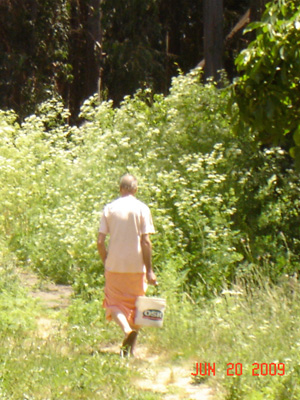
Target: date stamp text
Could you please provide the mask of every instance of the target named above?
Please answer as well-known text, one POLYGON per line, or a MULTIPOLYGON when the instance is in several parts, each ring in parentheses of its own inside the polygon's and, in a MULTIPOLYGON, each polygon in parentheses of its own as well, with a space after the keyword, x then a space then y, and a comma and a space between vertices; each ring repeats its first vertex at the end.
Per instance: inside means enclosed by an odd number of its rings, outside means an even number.
MULTIPOLYGON (((250 373, 254 376, 285 376, 285 363, 258 363, 256 362, 252 364, 250 373)), ((215 376, 216 372, 216 363, 199 363, 195 362, 195 371, 190 374, 193 376, 215 376)), ((227 363, 226 368, 226 372, 227 376, 239 376, 243 375, 243 363, 227 363)))

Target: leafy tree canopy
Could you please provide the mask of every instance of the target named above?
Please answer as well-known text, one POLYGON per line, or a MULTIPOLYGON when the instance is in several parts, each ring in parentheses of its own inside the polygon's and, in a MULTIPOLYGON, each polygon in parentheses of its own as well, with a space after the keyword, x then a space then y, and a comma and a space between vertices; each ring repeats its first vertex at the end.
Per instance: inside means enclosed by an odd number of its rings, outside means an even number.
POLYGON ((12 1, 4 0, 0 4, 0 108, 15 109, 22 118, 32 112, 37 104, 48 98, 50 92, 61 91, 61 86, 72 79, 71 67, 68 61, 68 40, 69 24, 66 4, 64 0, 51 1, 47 0, 27 0, 23 1, 17 0, 12 1))
POLYGON ((234 93, 234 101, 237 103, 241 121, 249 125, 254 130, 258 132, 259 139, 266 144, 280 145, 289 148, 291 154, 299 165, 300 153, 300 113, 299 90, 300 68, 300 19, 299 2, 295 0, 279 0, 268 4, 261 22, 253 22, 245 31, 256 31, 256 39, 236 58, 237 70, 243 74, 233 87, 234 93))
MULTIPOLYGON (((54 95, 60 95, 71 114, 69 121, 78 124, 78 113, 83 102, 96 92, 101 92, 104 98, 112 99, 118 106, 126 95, 132 95, 140 88, 151 88, 154 93, 168 94, 172 77, 177 75, 179 69, 185 73, 194 68, 203 58, 203 2, 191 0, 129 0, 125 2, 118 0, 0 0, 0 109, 15 109, 20 120, 37 111, 37 105, 54 95)), ((228 34, 251 4, 251 0, 224 0, 224 35, 228 34)), ((239 39, 239 34, 227 43, 224 58, 225 69, 230 79, 237 74, 232 61, 240 50, 245 47, 247 41, 239 39)))

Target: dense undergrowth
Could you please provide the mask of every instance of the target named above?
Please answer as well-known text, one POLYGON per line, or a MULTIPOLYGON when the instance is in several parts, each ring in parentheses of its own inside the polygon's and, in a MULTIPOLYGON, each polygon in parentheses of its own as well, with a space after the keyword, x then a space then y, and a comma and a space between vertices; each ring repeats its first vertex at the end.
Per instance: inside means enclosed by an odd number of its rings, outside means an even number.
POLYGON ((154 217, 157 235, 153 236, 154 246, 154 262, 157 269, 164 270, 171 261, 186 283, 186 290, 193 291, 196 297, 218 292, 226 282, 230 284, 238 276, 245 276, 258 266, 274 281, 284 273, 292 274, 298 271, 299 237, 299 194, 298 175, 293 171, 290 157, 280 149, 261 148, 247 131, 234 136, 226 110, 229 93, 215 89, 213 83, 203 86, 199 81, 199 75, 195 72, 188 76, 180 76, 174 80, 170 95, 153 97, 147 92, 139 92, 134 99, 126 98, 119 109, 113 109, 110 101, 99 104, 92 98, 82 106, 82 117, 85 121, 80 128, 70 127, 67 123, 68 113, 59 101, 53 100, 41 106, 38 114, 30 117, 20 126, 16 123, 16 116, 11 112, 0 112, 1 216, 0 224, 5 244, 25 264, 58 281, 75 283, 79 291, 88 291, 99 285, 99 277, 102 271, 96 251, 95 241, 100 213, 104 204, 118 196, 118 184, 120 176, 127 171, 136 175, 140 181, 139 198, 150 205, 154 217))
MULTIPOLYGON (((95 246, 100 213, 104 204, 118 196, 119 177, 127 171, 136 175, 140 183, 138 197, 150 205, 157 232, 153 237, 154 266, 159 278, 159 294, 167 298, 168 311, 163 335, 155 331, 146 333, 148 343, 155 348, 164 349, 176 358, 173 347, 180 349, 177 356, 218 364, 218 374, 212 384, 220 385, 220 395, 228 399, 296 399, 299 390, 297 358, 298 296, 297 276, 299 263, 299 191, 298 178, 288 154, 282 149, 261 147, 247 130, 234 134, 227 112, 229 91, 215 88, 213 84, 202 85, 197 71, 187 76, 179 76, 174 80, 169 97, 153 96, 147 92, 138 92, 134 98, 126 98, 120 108, 114 110, 110 101, 99 104, 93 97, 82 106, 83 125, 79 128, 68 126, 68 113, 59 101, 54 99, 40 106, 39 113, 28 117, 20 126, 13 112, 0 112, 0 201, 1 252, 5 255, 15 254, 18 265, 29 267, 56 281, 73 283, 78 298, 70 309, 68 324, 71 335, 55 343, 63 349, 63 341, 75 341, 82 351, 86 342, 94 345, 96 338, 106 340, 99 299, 103 283, 103 270, 95 246), (242 362, 246 371, 254 362, 269 363, 286 363, 286 376, 253 377, 248 374, 233 378, 224 376, 226 363, 242 362), (283 281, 289 282, 289 276, 294 276, 295 287, 291 290, 283 281), (95 319, 95 326, 88 318, 95 319)), ((21 368, 24 359, 30 365, 41 365, 35 376, 41 384, 49 378, 49 399, 59 398, 59 390, 50 376, 59 363, 55 357, 61 357, 62 372, 64 381, 89 382, 93 394, 105 382, 104 376, 117 365, 126 380, 128 372, 114 359, 108 360, 99 354, 86 364, 85 356, 77 354, 71 367, 67 360, 68 354, 29 341, 29 351, 23 345, 32 319, 12 318, 20 321, 24 334, 13 328, 9 345, 3 353, 7 367, 2 370, 1 386, 4 394, 12 384, 10 370, 21 368), (86 368, 103 370, 99 376, 94 371, 89 377, 83 372, 86 368), (7 359, 21 349, 23 356, 7 359)), ((113 390, 128 390, 122 385, 119 389, 113 388, 106 398, 135 398, 134 386, 129 396, 113 390)), ((18 379, 22 393, 31 391, 28 398, 39 398, 25 378, 27 387, 18 379)), ((36 309, 26 302, 17 304, 16 310, 24 308, 28 316, 36 309)), ((9 319, 14 302, 4 309, 9 311, 1 320, 9 319)), ((76 398, 74 387, 66 383, 71 397, 76 398)), ((14 300, 4 294, 1 304, 14 300)), ((3 341, 7 330, 3 324, 1 334, 3 341)), ((13 395, 7 399, 17 399, 19 394, 13 395)))

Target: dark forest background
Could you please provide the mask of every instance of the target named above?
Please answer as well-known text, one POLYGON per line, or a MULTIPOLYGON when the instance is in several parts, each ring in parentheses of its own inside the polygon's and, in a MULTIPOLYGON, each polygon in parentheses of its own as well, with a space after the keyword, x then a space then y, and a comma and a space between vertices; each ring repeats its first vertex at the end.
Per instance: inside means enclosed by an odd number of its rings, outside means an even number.
POLYGON ((167 94, 173 76, 177 75, 179 70, 187 72, 200 64, 205 67, 205 76, 218 79, 217 71, 224 68, 230 80, 237 74, 234 64, 234 59, 239 52, 249 44, 250 35, 243 36, 243 27, 250 21, 259 19, 264 7, 265 0, 129 0, 125 2, 120 0, 0 0, 0 109, 14 109, 21 119, 36 111, 36 106, 53 95, 60 96, 71 112, 70 123, 77 123, 80 107, 86 98, 98 92, 103 99, 111 99, 117 107, 126 95, 133 95, 138 88, 151 88, 153 92, 167 94))

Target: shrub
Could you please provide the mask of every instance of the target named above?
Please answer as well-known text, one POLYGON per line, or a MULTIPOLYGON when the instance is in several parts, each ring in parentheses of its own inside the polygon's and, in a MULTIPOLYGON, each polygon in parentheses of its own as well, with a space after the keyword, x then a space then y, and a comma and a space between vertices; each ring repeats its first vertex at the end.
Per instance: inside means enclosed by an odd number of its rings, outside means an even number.
POLYGON ((237 274, 251 274, 254 266, 268 266, 264 272, 275 280, 280 274, 297 272, 299 245, 294 233, 298 227, 296 218, 299 212, 297 178, 288 165, 286 155, 281 150, 262 150, 246 130, 234 137, 226 109, 230 91, 217 89, 212 83, 200 84, 199 73, 196 71, 186 76, 180 75, 174 79, 169 96, 150 96, 148 91, 140 91, 132 98, 125 98, 119 109, 114 109, 111 102, 98 103, 93 96, 82 107, 82 117, 85 121, 80 128, 67 125, 68 112, 59 101, 54 99, 40 106, 38 114, 29 117, 20 127, 13 113, 0 113, 1 136, 0 155, 2 186, 0 190, 1 202, 1 226, 9 247, 15 252, 21 261, 59 282, 71 282, 89 298, 93 295, 93 288, 103 284, 103 270, 96 249, 97 228, 103 205, 118 196, 119 177, 126 172, 135 173, 140 183, 138 196, 149 205, 153 213, 158 235, 154 236, 154 263, 161 271, 174 256, 180 257, 181 267, 176 270, 184 273, 185 288, 200 296, 217 292, 234 280, 237 274))

